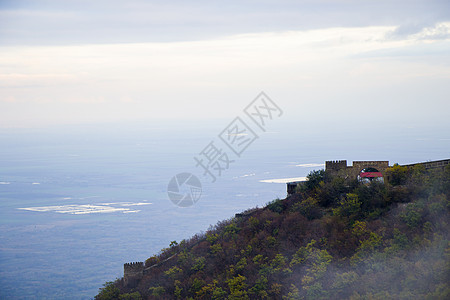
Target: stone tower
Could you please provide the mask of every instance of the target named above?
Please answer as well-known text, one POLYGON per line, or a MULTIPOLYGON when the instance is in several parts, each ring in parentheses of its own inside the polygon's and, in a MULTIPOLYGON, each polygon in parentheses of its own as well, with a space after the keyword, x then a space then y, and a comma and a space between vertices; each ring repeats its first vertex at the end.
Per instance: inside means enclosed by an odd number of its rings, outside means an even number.
POLYGON ((144 273, 144 263, 142 262, 134 262, 130 263, 125 263, 124 266, 124 285, 128 287, 133 287, 137 286, 137 285, 142 278, 144 273))
POLYGON ((338 176, 346 177, 347 173, 347 160, 337 160, 335 161, 326 161, 325 164, 325 169, 328 174, 333 177, 338 176))

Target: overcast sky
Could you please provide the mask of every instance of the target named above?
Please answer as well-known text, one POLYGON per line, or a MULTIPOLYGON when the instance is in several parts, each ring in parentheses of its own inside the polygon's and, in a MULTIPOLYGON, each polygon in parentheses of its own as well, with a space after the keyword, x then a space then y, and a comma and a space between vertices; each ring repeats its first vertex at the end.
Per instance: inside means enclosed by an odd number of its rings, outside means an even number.
POLYGON ((0 0, 0 127, 32 127, 134 120, 183 119, 194 120, 233 117, 262 90, 274 99, 286 112, 286 118, 308 120, 320 117, 342 122, 351 122, 348 118, 336 117, 344 114, 352 116, 352 122, 364 121, 369 113, 382 122, 391 122, 393 113, 402 112, 396 118, 406 123, 422 117, 431 122, 448 119, 450 82, 450 3, 446 1, 241 1, 114 1, 0 0))

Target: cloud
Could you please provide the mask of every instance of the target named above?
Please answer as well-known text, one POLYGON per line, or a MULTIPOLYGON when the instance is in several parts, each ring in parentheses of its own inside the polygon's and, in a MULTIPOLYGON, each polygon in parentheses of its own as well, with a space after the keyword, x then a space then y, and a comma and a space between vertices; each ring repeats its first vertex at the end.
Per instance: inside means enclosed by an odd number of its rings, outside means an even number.
POLYGON ((320 112, 321 117, 330 119, 362 109, 384 117, 387 108, 391 111, 409 109, 408 116, 426 112, 428 116, 444 113, 448 102, 444 92, 449 78, 449 54, 450 43, 445 40, 426 40, 422 37, 437 35, 435 31, 412 39, 386 39, 386 34, 395 30, 394 26, 372 26, 368 27, 341 27, 311 30, 253 33, 249 33, 199 41, 71 45, 61 46, 26 46, 0 47, 1 82, 0 91, 0 127, 49 124, 167 119, 188 120, 231 118, 263 89, 282 107, 286 107, 286 118, 301 116, 301 121, 313 120, 318 115, 310 112, 320 112), (420 106, 426 97, 427 108, 420 106))
POLYGON ((245 33, 259 33, 271 31, 306 30, 340 27, 401 26, 397 34, 410 33, 415 30, 413 24, 430 24, 450 20, 449 6, 447 0, 412 0, 408 1, 372 0, 363 1, 351 0, 334 1, 330 0, 312 1, 272 0, 258 1, 246 0, 214 1, 164 1, 160 0, 146 1, 142 0, 124 1, 82 1, 68 0, 64 1, 50 0, 37 1, 17 0, 0 6, 0 40, 3 45, 36 45, 112 43, 129 43, 201 40, 245 33))
POLYGON ((442 22, 433 24, 431 26, 423 24, 416 24, 418 23, 410 24, 404 24, 391 31, 386 34, 386 39, 397 40, 403 40, 407 39, 414 40, 441 40, 450 39, 450 22, 442 22))
POLYGON ((413 36, 417 38, 417 39, 430 40, 439 40, 450 39, 450 22, 445 22, 447 23, 441 23, 437 24, 434 26, 425 28, 413 36))
POLYGON ((24 74, 19 73, 1 74, 0 72, 0 88, 5 87, 14 87, 16 88, 21 87, 44 86, 57 86, 63 84, 72 83, 76 82, 76 77, 71 74, 24 74))

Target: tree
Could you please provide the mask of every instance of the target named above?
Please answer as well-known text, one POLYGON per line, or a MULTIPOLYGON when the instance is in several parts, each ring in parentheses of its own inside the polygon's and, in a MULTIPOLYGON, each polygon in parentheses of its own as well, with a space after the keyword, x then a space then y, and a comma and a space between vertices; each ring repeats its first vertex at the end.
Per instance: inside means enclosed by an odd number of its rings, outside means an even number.
POLYGON ((278 213, 284 212, 283 211, 284 209, 283 204, 283 200, 279 199, 276 199, 271 202, 267 204, 267 208, 272 211, 278 213))
POLYGON ((165 274, 166 275, 173 279, 174 279, 180 276, 183 272, 184 271, 180 268, 176 266, 175 266, 164 272, 165 274))
POLYGON ((311 191, 319 187, 321 182, 323 182, 325 177, 325 172, 322 168, 322 170, 314 170, 310 172, 307 176, 307 181, 305 181, 303 185, 300 186, 300 190, 306 192, 311 191))
POLYGON ((231 278, 226 281, 228 285, 230 291, 230 295, 228 299, 247 299, 249 298, 246 290, 247 285, 245 282, 247 278, 245 276, 239 275, 238 276, 231 278))
POLYGON ((333 210, 333 214, 338 216, 345 217, 352 219, 358 216, 360 212, 361 207, 361 203, 357 194, 352 193, 348 193, 345 198, 346 199, 341 200, 340 205, 340 206, 334 209, 333 210))
MULTIPOLYGON (((449 192, 450 168, 426 170, 421 167, 412 167, 406 173, 405 185, 395 186, 375 182, 365 185, 356 181, 330 180, 321 181, 309 191, 304 190, 283 200, 276 200, 263 209, 255 209, 253 213, 224 221, 208 230, 207 234, 199 235, 170 248, 178 247, 153 258, 147 262, 162 262, 170 253, 179 252, 175 258, 159 264, 148 270, 139 283, 138 289, 144 298, 155 299, 320 299, 386 299, 445 299, 449 298, 448 275, 450 256, 448 224, 449 216, 449 192)), ((123 285, 123 280, 104 287, 95 299, 139 299, 140 295, 131 287, 123 285)))
POLYGON ((322 215, 321 207, 319 205, 318 200, 312 197, 309 197, 301 202, 299 202, 295 203, 292 208, 293 211, 297 211, 304 216, 309 220, 314 220, 312 219, 320 218, 322 215))
POLYGON ((94 298, 97 300, 104 300, 119 299, 120 290, 118 288, 114 283, 115 282, 106 282, 103 286, 103 287, 99 289, 99 294, 94 298))
POLYGON ((150 292, 152 296, 159 297, 161 297, 165 292, 165 288, 161 286, 156 286, 158 287, 151 287, 149 288, 149 292, 150 292))
POLYGON ((137 292, 123 294, 119 296, 119 300, 142 300, 142 297, 140 293, 136 291, 137 292))
POLYGON ((300 296, 298 288, 293 284, 291 284, 289 292, 286 296, 283 296, 283 300, 294 300, 301 299, 300 296))
POLYGON ((390 184, 394 186, 401 185, 405 184, 407 179, 408 173, 408 168, 404 166, 401 166, 397 164, 393 164, 395 165, 391 167, 386 170, 386 174, 390 184))

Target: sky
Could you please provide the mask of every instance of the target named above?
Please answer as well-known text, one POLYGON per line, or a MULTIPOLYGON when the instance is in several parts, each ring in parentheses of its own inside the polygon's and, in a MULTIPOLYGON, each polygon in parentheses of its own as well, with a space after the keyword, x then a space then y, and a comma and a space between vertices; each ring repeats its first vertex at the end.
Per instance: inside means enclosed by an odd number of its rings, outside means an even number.
POLYGON ((117 122, 169 120, 199 122, 203 120, 232 119, 262 90, 285 111, 285 119, 308 124, 320 118, 331 123, 352 125, 370 122, 408 126, 439 122, 449 128, 450 95, 450 3, 446 1, 355 1, 349 0, 327 1, 248 1, 114 1, 0 0, 0 128, 27 128, 117 122))

